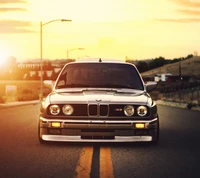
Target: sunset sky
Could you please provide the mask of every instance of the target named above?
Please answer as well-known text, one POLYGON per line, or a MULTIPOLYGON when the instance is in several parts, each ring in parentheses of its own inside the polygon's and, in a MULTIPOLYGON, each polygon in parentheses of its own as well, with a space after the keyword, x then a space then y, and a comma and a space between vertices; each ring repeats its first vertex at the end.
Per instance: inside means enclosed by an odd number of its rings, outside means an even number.
POLYGON ((61 19, 69 19, 73 22, 65 22, 57 21, 47 24, 42 27, 43 33, 43 59, 62 59, 66 58, 67 50, 79 48, 84 48, 84 50, 74 50, 69 52, 69 58, 100 57, 105 58, 120 59, 124 60, 126 56, 130 59, 136 60, 145 59, 151 59, 161 56, 167 59, 172 59, 178 57, 185 57, 189 54, 193 54, 195 50, 200 53, 200 0, 72 0, 0 0, 0 60, 4 60, 5 56, 12 56, 16 57, 18 61, 30 59, 40 59, 40 22, 45 23, 52 20, 61 19))

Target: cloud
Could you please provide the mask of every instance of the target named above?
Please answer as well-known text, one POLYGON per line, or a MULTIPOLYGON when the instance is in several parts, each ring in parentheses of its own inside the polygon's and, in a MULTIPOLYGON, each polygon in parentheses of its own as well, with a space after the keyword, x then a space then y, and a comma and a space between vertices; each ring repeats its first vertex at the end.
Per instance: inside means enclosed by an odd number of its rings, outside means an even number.
POLYGON ((0 0, 0 4, 5 4, 18 3, 28 3, 26 1, 22 0, 0 0))
MULTIPOLYGON (((27 27, 30 27, 32 23, 23 21, 15 20, 0 20, 0 24, 1 28, 0 29, 0 33, 30 33, 33 31, 28 30, 27 27)), ((0 9, 0 13, 3 13, 1 14, 8 12, 10 13, 15 12, 25 12, 29 10, 25 8, 19 6, 19 4, 27 4, 29 3, 25 0, 0 0, 0 5, 1 5, 0 9), (12 5, 11 7, 9 6, 12 5)))
POLYGON ((186 9, 182 10, 177 10, 178 12, 184 14, 184 15, 188 15, 199 16, 200 14, 200 10, 187 10, 189 9, 185 10, 186 9))
POLYGON ((4 7, 6 8, 0 8, 0 12, 4 12, 13 11, 27 11, 27 9, 23 8, 8 8, 4 7))
POLYGON ((31 26, 32 24, 29 22, 24 21, 10 20, 4 20, 0 21, 0 27, 1 25, 0 32, 1 33, 31 33, 34 31, 28 30, 26 28, 31 26))
POLYGON ((177 5, 178 3, 178 9, 177 7, 176 12, 178 12, 178 13, 183 15, 188 16, 188 18, 174 19, 164 19, 164 21, 167 20, 165 21, 178 22, 185 22, 183 23, 192 22, 199 22, 200 12, 200 2, 188 0, 169 0, 172 1, 174 4, 174 1, 177 5), (195 17, 197 18, 190 18, 191 16, 195 17), (181 6, 183 7, 180 7, 181 6))
POLYGON ((200 18, 180 18, 178 19, 155 19, 156 21, 165 22, 170 22, 183 23, 187 23, 200 22, 200 18))
POLYGON ((169 0, 183 6, 184 6, 188 8, 200 8, 200 2, 197 2, 189 0, 169 0))
POLYGON ((26 4, 29 3, 23 0, 0 0, 0 5, 4 6, 4 7, 0 7, 0 12, 4 12, 15 11, 29 11, 27 9, 23 8, 15 7, 5 7, 5 5, 7 6, 7 4, 13 4, 11 5, 15 4, 16 4, 16 5, 20 3, 26 4))

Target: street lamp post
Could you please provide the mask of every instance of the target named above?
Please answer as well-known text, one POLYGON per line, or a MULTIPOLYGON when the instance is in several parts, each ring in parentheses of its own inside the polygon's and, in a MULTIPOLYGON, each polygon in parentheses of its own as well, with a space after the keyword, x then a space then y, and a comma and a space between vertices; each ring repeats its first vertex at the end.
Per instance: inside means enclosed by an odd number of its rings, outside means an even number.
POLYGON ((72 48, 74 49, 70 49, 68 50, 67 48, 67 59, 69 59, 69 52, 75 50, 84 50, 84 48, 72 48))
POLYGON ((66 22, 70 22, 73 20, 63 19, 54 19, 56 20, 47 21, 49 22, 42 23, 42 21, 40 21, 40 73, 41 71, 40 77, 40 81, 41 85, 40 89, 40 93, 39 98, 41 102, 43 98, 43 59, 42 48, 43 50, 42 41, 42 28, 43 26, 56 21, 66 22))

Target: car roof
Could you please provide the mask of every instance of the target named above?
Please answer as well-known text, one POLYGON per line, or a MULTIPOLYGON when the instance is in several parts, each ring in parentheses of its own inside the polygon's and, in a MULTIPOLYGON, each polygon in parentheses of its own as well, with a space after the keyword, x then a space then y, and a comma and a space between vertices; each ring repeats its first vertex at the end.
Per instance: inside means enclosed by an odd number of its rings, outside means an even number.
POLYGON ((78 59, 77 61, 71 62, 69 63, 108 63, 123 64, 131 64, 122 60, 111 59, 97 58, 93 58, 91 59, 78 59))

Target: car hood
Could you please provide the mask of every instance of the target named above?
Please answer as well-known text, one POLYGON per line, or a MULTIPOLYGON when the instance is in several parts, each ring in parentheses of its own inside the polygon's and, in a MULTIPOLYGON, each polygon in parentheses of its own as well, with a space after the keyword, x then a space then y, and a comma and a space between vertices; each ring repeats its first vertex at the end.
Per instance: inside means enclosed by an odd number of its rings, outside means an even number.
POLYGON ((108 104, 113 103, 119 103, 123 104, 124 103, 129 104, 127 103, 142 104, 147 104, 148 99, 149 97, 146 93, 146 92, 140 90, 126 89, 75 89, 71 90, 63 89, 61 90, 56 90, 50 94, 48 99, 51 104, 62 104, 69 103, 71 104, 76 103, 80 104, 97 103, 104 103, 108 104))

